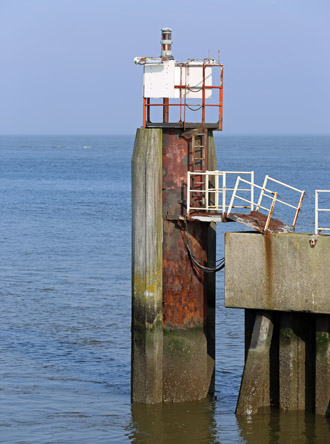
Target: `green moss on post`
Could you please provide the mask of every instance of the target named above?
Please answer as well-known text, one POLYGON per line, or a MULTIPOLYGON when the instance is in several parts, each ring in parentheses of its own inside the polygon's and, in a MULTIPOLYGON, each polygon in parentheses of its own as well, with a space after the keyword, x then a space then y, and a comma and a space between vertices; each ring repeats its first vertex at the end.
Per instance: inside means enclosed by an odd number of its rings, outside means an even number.
POLYGON ((163 398, 164 402, 179 402, 203 399, 207 396, 209 387, 209 382, 207 378, 208 372, 207 347, 206 336, 202 328, 193 328, 185 330, 164 330, 164 355, 163 359, 164 373, 163 398))

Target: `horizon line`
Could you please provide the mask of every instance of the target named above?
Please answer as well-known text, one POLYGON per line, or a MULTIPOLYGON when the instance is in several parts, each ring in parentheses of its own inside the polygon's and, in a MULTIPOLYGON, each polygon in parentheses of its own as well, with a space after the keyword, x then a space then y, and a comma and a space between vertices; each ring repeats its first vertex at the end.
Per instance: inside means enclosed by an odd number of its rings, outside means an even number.
MULTIPOLYGON (((0 133, 0 137, 26 137, 41 136, 64 137, 68 136, 91 137, 102 136, 106 137, 113 136, 135 136, 135 133, 127 133, 121 132, 123 133, 0 133)), ((320 136, 330 136, 330 132, 328 133, 321 132, 319 133, 255 133, 226 133, 219 131, 214 130, 213 133, 215 135, 220 135, 224 137, 228 136, 231 137, 240 136, 238 137, 243 137, 270 136, 272 137, 277 136, 288 136, 286 137, 295 136, 307 137, 320 136)))

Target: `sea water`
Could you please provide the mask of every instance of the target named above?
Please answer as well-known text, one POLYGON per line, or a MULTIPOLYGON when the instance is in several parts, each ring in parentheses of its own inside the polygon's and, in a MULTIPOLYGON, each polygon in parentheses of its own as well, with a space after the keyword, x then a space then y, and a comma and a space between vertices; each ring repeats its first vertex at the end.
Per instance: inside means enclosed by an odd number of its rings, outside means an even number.
MULTIPOLYGON (((224 271, 217 273, 216 368, 216 399, 197 402, 150 406, 130 404, 131 242, 131 204, 130 163, 135 135, 120 136, 0 136, 0 226, 0 442, 21 444, 72 443, 82 444, 115 443, 271 443, 330 443, 330 422, 325 418, 303 413, 266 413, 239 419, 234 414, 243 366, 244 318, 243 310, 224 309, 224 271)), ((255 182, 261 184, 266 174, 308 192, 296 227, 298 231, 314 232, 314 189, 330 189, 330 136, 225 136, 217 133, 215 140, 219 170, 255 170, 255 182)), ((218 223, 217 256, 223 257, 223 232, 243 230, 242 225, 218 223)))

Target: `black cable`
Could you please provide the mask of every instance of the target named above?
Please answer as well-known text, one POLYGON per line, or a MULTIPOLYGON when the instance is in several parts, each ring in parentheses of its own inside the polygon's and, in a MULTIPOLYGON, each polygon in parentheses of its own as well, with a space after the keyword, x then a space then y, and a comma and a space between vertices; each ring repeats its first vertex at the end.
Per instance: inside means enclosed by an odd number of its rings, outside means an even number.
POLYGON ((187 108, 192 111, 197 111, 201 109, 202 107, 202 105, 200 106, 197 107, 199 108, 193 109, 190 105, 186 104, 187 108))
POLYGON ((187 248, 191 259, 196 266, 200 269, 206 272, 211 273, 217 272, 221 270, 225 267, 225 258, 222 258, 216 261, 217 265, 216 267, 210 267, 204 266, 198 263, 198 262, 195 258, 192 252, 189 239, 189 234, 188 227, 187 218, 185 215, 185 222, 187 237, 187 248))

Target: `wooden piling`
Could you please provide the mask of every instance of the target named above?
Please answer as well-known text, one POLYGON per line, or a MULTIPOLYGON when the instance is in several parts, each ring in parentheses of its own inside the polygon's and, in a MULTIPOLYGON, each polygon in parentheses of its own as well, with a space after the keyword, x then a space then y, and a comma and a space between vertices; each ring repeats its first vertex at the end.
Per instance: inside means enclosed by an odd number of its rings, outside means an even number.
POLYGON ((133 402, 154 403, 161 402, 163 393, 163 342, 162 319, 162 129, 138 129, 136 136, 132 161, 132 374, 132 398, 133 402))

